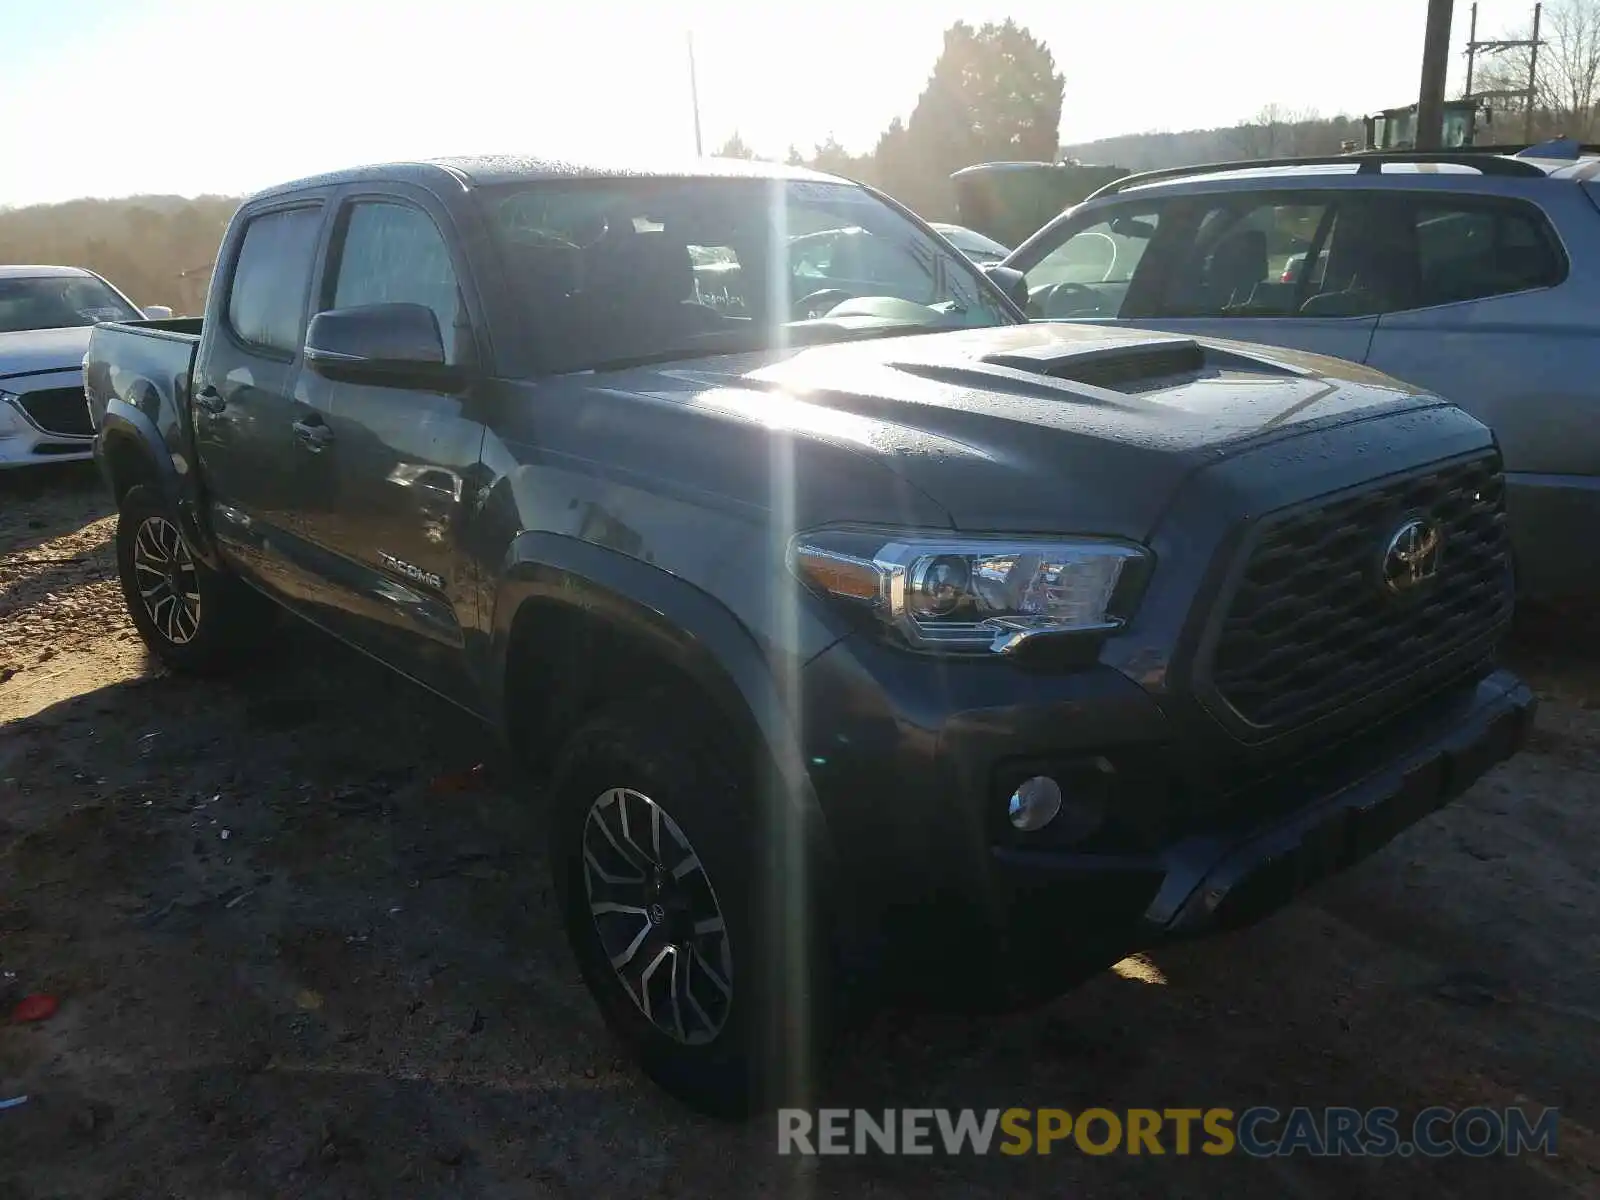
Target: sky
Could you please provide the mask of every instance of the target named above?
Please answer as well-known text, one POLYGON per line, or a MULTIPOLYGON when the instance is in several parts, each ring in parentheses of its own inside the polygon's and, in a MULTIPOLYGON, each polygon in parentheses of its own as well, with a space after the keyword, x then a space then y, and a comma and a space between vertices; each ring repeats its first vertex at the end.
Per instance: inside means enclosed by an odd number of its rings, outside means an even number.
MULTIPOLYGON (((1067 144, 1122 133, 1231 125, 1274 103, 1292 110, 1358 113, 1411 102, 1417 94, 1426 0, 1115 0, 684 0, 667 4, 614 0, 0 0, 0 206, 144 193, 241 193, 317 172, 373 161, 495 151, 612 159, 645 149, 658 158, 695 152, 686 44, 694 37, 703 144, 708 154, 736 130, 763 155, 781 156, 792 143, 805 152, 831 136, 854 151, 868 150, 892 117, 909 115, 951 22, 1017 19, 1050 47, 1066 80, 1061 136, 1067 144)), ((1480 38, 1526 21, 1531 2, 1480 0, 1480 38)), ((1453 80, 1460 78, 1470 5, 1459 0, 1454 25, 1453 80)))

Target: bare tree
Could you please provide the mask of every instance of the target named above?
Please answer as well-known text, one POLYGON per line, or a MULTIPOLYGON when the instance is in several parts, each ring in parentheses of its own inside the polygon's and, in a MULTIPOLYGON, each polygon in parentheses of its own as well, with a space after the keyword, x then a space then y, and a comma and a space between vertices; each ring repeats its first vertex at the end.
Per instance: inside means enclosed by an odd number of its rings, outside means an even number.
MULTIPOLYGON (((1535 131, 1541 136, 1562 135, 1589 141, 1595 137, 1600 96, 1600 0, 1548 0, 1543 7, 1534 91, 1535 131)), ((1534 62, 1529 48, 1513 48, 1480 59, 1475 73, 1474 93, 1511 93, 1527 91, 1530 68, 1534 62)), ((1530 40, 1531 24, 1504 35, 1504 40, 1530 40)), ((1522 112, 1522 105, 1515 100, 1498 102, 1496 106, 1522 112)))
POLYGON ((1327 146, 1326 123, 1315 109, 1293 110, 1274 102, 1265 105, 1251 118, 1229 132, 1228 140, 1230 149, 1241 159, 1263 159, 1337 152, 1338 145, 1327 146))

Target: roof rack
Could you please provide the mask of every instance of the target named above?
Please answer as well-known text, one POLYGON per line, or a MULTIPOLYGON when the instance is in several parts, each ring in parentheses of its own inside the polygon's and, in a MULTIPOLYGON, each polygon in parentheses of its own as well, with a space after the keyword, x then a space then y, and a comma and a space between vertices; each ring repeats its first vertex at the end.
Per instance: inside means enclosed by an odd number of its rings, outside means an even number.
POLYGON ((1231 161, 1161 169, 1132 174, 1105 185, 1089 196, 1090 200, 1156 181, 1223 172, 1293 166, 1325 166, 1358 164, 1357 172, 1363 174, 1380 174, 1384 163, 1458 164, 1471 167, 1483 174, 1522 177, 1546 177, 1546 171, 1531 161, 1500 156, 1497 152, 1484 150, 1452 151, 1435 152, 1397 151, 1370 151, 1332 155, 1231 161))
MULTIPOLYGON (((1469 149, 1481 153, 1514 155, 1521 154, 1547 143, 1515 143, 1513 144, 1475 146, 1469 149)), ((1600 154, 1600 144, 1592 143, 1576 143, 1576 149, 1579 155, 1600 154)))

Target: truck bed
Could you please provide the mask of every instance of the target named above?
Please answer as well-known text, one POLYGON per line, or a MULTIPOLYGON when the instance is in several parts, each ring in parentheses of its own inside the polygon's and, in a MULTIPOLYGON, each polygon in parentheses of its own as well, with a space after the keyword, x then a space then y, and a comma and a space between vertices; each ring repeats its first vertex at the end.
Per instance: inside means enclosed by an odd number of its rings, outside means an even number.
POLYGON ((101 323, 93 329, 84 362, 84 384, 92 421, 96 431, 102 430, 108 406, 120 401, 147 417, 170 443, 173 435, 186 436, 188 428, 188 386, 203 323, 201 318, 172 318, 159 320, 101 323))

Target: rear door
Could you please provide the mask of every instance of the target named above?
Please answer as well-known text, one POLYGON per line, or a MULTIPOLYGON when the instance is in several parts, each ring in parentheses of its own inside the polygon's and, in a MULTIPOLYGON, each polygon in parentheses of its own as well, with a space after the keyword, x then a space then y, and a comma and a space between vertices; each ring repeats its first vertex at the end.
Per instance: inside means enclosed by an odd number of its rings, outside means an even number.
POLYGON ((1600 270, 1600 216, 1579 189, 1564 181, 1538 181, 1523 195, 1468 195, 1454 189, 1398 192, 1392 202, 1416 231, 1419 287, 1412 303, 1382 315, 1369 357, 1370 365, 1418 387, 1437 392, 1490 426, 1501 444, 1507 475, 1507 502, 1522 582, 1535 595, 1591 592, 1597 575, 1591 543, 1600 503, 1600 270))
POLYGON ((323 233, 326 194, 308 194, 248 213, 223 255, 216 283, 223 293, 204 329, 191 388, 199 464, 206 486, 212 528, 223 550, 241 572, 290 601, 316 586, 317 574, 308 540, 308 516, 332 501, 332 478, 327 461, 305 441, 302 430, 323 420, 316 407, 296 397, 311 279, 323 233))
MULTIPOLYGON (((1599 387, 1600 291, 1586 274, 1569 268, 1566 251, 1544 211, 1520 198, 1466 195, 1443 191, 1395 193, 1389 202, 1415 231, 1418 287, 1412 302, 1383 314, 1368 361, 1378 369, 1447 397, 1496 429, 1512 471, 1593 474, 1597 468, 1594 398, 1599 387)), ((1590 245, 1573 238, 1575 249, 1590 245)))
MULTIPOLYGON (((339 597, 337 610, 326 618, 341 634, 443 694, 464 703, 476 693, 466 673, 463 633, 476 604, 475 569, 467 551, 466 528, 477 498, 477 475, 485 428, 474 406, 475 387, 456 393, 333 381, 307 371, 304 392, 328 417, 328 448, 337 461, 338 503, 319 519, 314 538, 329 551, 324 568, 339 597)), ((390 186, 381 194, 352 194, 341 200, 316 303, 320 310, 412 302, 429 307, 439 325, 448 363, 473 368, 486 352, 477 339, 484 325, 449 216, 422 190, 390 186)))
POLYGON ((1249 191, 1198 197, 1142 198, 1088 212, 1061 227, 1054 247, 1028 246, 1030 261, 1012 259, 1029 280, 1030 314, 1045 319, 1088 320, 1264 343, 1363 361, 1384 302, 1353 283, 1369 274, 1361 248, 1371 235, 1360 197, 1339 200, 1336 193, 1249 191))

